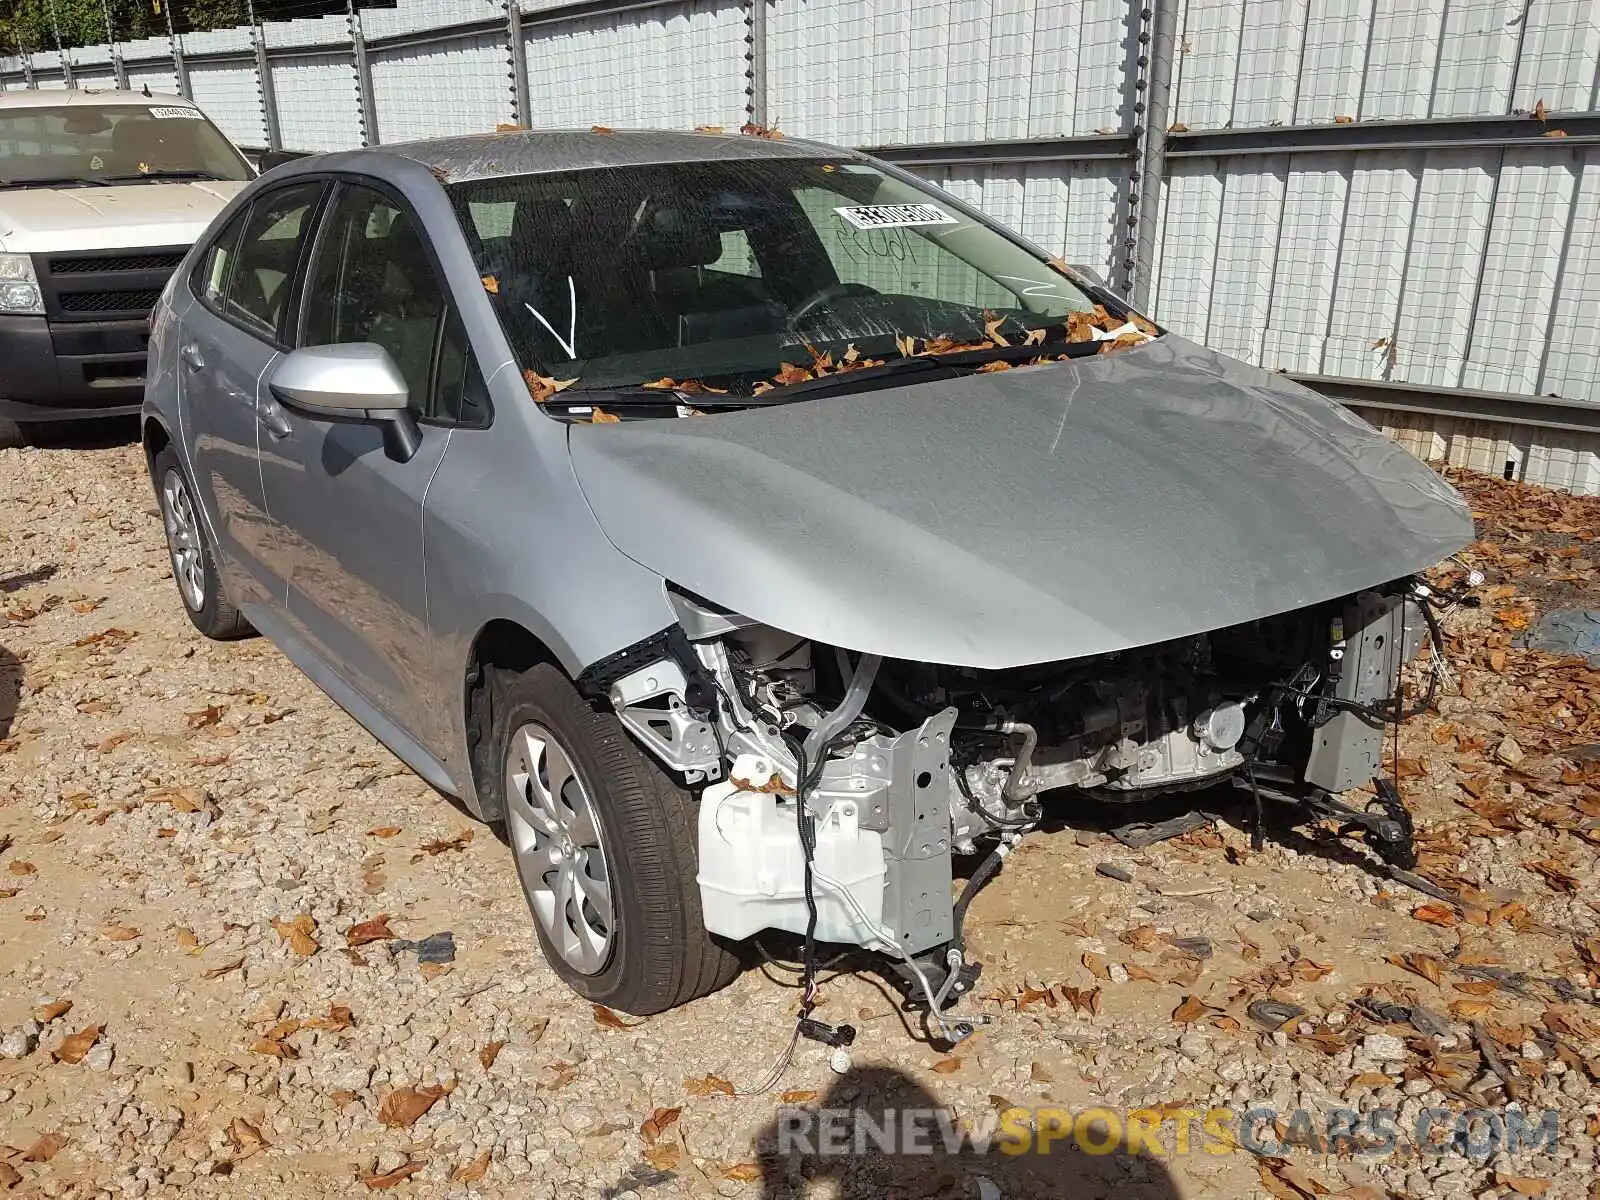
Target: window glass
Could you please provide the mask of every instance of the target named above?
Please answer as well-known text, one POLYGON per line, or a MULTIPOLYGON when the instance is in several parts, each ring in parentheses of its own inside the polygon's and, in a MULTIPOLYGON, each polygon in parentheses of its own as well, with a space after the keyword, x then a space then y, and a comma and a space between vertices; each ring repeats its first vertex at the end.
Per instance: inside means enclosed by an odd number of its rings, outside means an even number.
POLYGON ((1092 310, 1095 304, 1061 271, 990 224, 961 211, 938 189, 851 159, 774 158, 596 168, 467 181, 448 187, 481 275, 494 280, 488 296, 522 368, 575 382, 574 391, 633 385, 664 378, 702 381, 736 395, 758 395, 787 363, 808 363, 813 352, 896 358, 905 339, 985 341, 993 327, 1011 344, 1068 344, 1067 314, 1092 310))
POLYGON ((235 258, 236 247, 248 213, 246 209, 237 214, 220 236, 209 247, 194 278, 202 298, 208 305, 218 308, 222 306, 230 272, 235 258))
POLYGON ((467 335, 458 315, 453 310, 447 319, 440 345, 432 403, 425 415, 445 423, 479 427, 487 423, 488 414, 486 389, 476 366, 467 335))
POLYGON ((287 187, 267 194, 251 207, 230 277, 223 309, 224 314, 269 334, 277 329, 289 296, 307 219, 323 188, 319 181, 287 187))
POLYGON ((176 178, 195 178, 238 181, 252 178, 248 165, 215 126, 196 108, 188 103, 152 100, 147 104, 78 104, 55 106, 27 106, 0 111, 0 175, 7 186, 92 184, 113 181, 125 183, 176 178))
POLYGON ((443 293, 413 219, 385 194, 361 186, 344 186, 329 209, 309 280, 301 345, 324 345, 371 342, 385 348, 406 380, 414 411, 430 417, 430 376, 445 307, 443 293))

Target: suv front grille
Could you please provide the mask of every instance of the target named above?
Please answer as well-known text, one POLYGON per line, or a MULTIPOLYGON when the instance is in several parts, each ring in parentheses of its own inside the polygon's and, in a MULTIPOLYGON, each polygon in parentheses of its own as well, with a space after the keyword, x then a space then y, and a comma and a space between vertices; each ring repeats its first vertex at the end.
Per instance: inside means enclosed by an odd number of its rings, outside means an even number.
POLYGON ((160 288, 125 291, 81 292, 60 293, 57 298, 62 312, 72 314, 119 312, 131 312, 148 313, 159 299, 160 288))
POLYGON ((92 256, 58 257, 49 259, 50 272, 54 275, 79 275, 106 272, 153 271, 173 271, 183 258, 184 251, 179 250, 92 256))
POLYGON ((187 246, 116 249, 33 256, 48 318, 66 322, 146 319, 176 266, 183 260, 187 246))

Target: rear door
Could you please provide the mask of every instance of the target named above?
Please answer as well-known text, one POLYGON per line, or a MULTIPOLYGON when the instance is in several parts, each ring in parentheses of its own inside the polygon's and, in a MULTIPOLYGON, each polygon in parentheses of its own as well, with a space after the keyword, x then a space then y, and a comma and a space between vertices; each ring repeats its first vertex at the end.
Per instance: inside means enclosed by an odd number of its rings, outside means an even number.
POLYGON ((427 711, 428 618, 423 563, 423 506, 426 492, 463 410, 463 385, 472 361, 420 225, 403 199, 375 184, 340 182, 320 224, 300 306, 299 346, 372 342, 387 351, 407 381, 412 412, 421 427, 421 449, 406 463, 387 457, 377 424, 308 415, 274 402, 267 382, 261 459, 266 501, 276 540, 289 553, 287 615, 297 634, 342 678, 438 756, 445 750, 427 731, 440 725, 427 711))
POLYGON ((185 443, 192 448, 192 468, 204 507, 213 515, 217 542, 225 559, 230 593, 238 604, 266 603, 281 609, 285 584, 281 554, 275 556, 258 462, 258 388, 267 368, 282 353, 289 298, 305 247, 305 236, 326 183, 320 180, 292 184, 261 193, 210 245, 190 281, 193 298, 180 320, 179 370, 185 443))

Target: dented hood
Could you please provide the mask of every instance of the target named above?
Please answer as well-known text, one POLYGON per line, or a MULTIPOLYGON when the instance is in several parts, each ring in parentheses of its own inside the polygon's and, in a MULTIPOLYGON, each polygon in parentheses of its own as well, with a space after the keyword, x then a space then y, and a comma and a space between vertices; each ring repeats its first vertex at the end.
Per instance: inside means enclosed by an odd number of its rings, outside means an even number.
POLYGON ((1079 657, 1163 641, 1286 611, 1384 582, 1431 565, 1472 540, 1466 504, 1437 474, 1358 419, 1299 385, 1168 335, 1143 347, 1075 361, 691 419, 571 426, 570 449, 576 474, 601 527, 623 553, 689 591, 793 634, 891 657, 990 668, 1079 657))

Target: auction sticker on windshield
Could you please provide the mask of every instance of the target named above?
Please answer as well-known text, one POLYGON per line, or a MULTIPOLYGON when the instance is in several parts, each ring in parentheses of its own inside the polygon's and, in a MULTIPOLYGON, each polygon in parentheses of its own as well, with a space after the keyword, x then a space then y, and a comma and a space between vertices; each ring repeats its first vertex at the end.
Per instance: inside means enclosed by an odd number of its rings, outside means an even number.
POLYGON ((865 230, 900 227, 958 224, 958 220, 934 204, 926 203, 836 207, 833 211, 858 229, 865 230))
POLYGON ((159 119, 203 119, 202 114, 196 109, 183 106, 152 106, 149 110, 150 116, 159 119))

